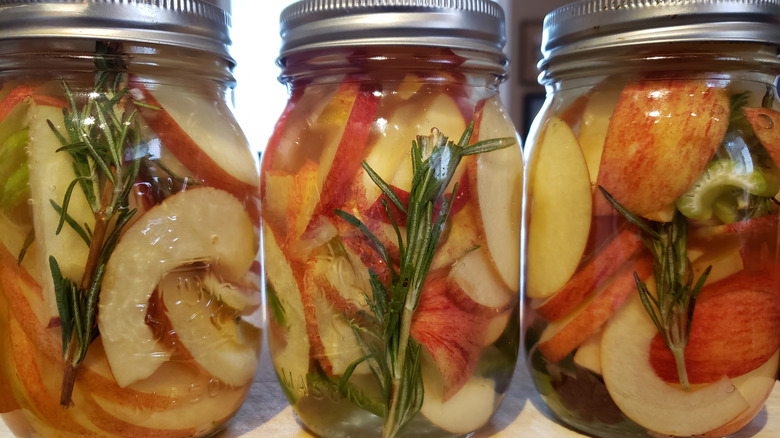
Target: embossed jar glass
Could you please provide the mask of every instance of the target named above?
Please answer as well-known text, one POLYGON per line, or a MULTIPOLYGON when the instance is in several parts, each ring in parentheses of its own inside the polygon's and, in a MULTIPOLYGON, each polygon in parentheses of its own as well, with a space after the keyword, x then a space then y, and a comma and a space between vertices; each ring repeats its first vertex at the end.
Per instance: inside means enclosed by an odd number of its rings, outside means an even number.
POLYGON ((546 17, 541 80, 549 94, 528 139, 524 215, 524 340, 528 365, 535 385, 550 408, 568 425, 596 436, 727 436, 740 430, 757 415, 772 392, 778 371, 780 336, 780 271, 777 266, 780 118, 775 83, 780 67, 777 56, 780 43, 780 3, 776 1, 586 1, 559 8, 546 17))
POLYGON ((227 54, 229 13, 211 1, 150 2, 13 0, 0 2, 0 266, 0 415, 16 436, 177 437, 210 435, 222 428, 244 401, 256 371, 262 332, 259 251, 259 174, 249 146, 231 111, 233 59, 227 54))
POLYGON ((295 2, 282 13, 281 81, 289 87, 290 100, 262 157, 261 184, 269 350, 278 379, 297 416, 308 429, 321 436, 453 436, 471 433, 487 423, 507 391, 519 349, 519 247, 522 159, 516 132, 498 97, 498 86, 505 78, 504 15, 499 6, 491 1, 448 2, 428 1, 310 1, 295 2))

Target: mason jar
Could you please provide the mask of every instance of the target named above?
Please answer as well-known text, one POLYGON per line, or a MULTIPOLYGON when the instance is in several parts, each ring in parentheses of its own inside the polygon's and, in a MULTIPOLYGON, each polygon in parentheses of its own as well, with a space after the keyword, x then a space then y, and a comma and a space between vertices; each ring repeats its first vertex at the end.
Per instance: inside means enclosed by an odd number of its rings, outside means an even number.
POLYGON ((308 429, 320 436, 456 436, 471 433, 488 422, 508 389, 519 349, 520 210, 523 167, 519 140, 497 90, 506 75, 503 10, 488 0, 444 4, 435 0, 370 2, 352 2, 304 0, 291 5, 281 13, 281 82, 289 88, 289 101, 262 156, 261 186, 269 351, 280 385, 298 417, 308 429))
POLYGON ((215 1, 150 2, 11 0, 0 4, 0 327, 0 415, 16 436, 55 437, 79 436, 166 437, 206 436, 222 428, 244 401, 255 374, 262 336, 259 248, 259 173, 247 142, 231 111, 234 61, 228 53, 229 12, 215 1))
POLYGON ((780 114, 775 83, 780 69, 780 1, 603 1, 585 0, 559 8, 546 16, 540 82, 546 86, 547 97, 527 141, 524 217, 524 344, 529 371, 542 398, 560 419, 576 429, 599 437, 688 436, 724 437, 735 433, 749 423, 762 409, 776 382, 780 341, 780 288, 778 264, 778 192, 780 188, 780 114))

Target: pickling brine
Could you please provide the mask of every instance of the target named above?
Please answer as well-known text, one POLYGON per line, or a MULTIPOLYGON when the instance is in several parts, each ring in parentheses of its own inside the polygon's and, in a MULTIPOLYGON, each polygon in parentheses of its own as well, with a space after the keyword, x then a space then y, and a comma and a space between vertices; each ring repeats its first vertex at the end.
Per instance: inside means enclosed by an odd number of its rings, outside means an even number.
MULTIPOLYGON (((535 384, 546 403, 567 425, 597 436, 727 436, 738 432, 760 412, 773 390, 780 365, 780 279, 778 267, 778 194, 780 187, 777 92, 773 84, 777 67, 768 62, 761 73, 742 67, 774 57, 775 49, 756 44, 678 44, 661 47, 651 45, 631 50, 619 48, 602 53, 610 69, 579 71, 579 79, 545 79, 556 83, 529 139, 525 221, 527 244, 525 248, 524 321, 528 365, 535 384), (728 53, 742 62, 727 62, 721 54, 728 53)), ((553 56, 547 68, 575 68, 584 63, 557 64, 553 56)))
POLYGON ((259 252, 260 221, 256 162, 226 100, 225 64, 200 51, 151 44, 46 38, 10 43, 0 40, 0 66, 16 65, 18 69, 0 68, 0 334, 0 415, 15 435, 42 437, 92 436, 97 437, 194 437, 210 435, 224 427, 246 398, 257 367, 264 321, 261 305, 259 252), (215 64, 196 78, 164 70, 180 63, 201 64, 209 59, 215 64))

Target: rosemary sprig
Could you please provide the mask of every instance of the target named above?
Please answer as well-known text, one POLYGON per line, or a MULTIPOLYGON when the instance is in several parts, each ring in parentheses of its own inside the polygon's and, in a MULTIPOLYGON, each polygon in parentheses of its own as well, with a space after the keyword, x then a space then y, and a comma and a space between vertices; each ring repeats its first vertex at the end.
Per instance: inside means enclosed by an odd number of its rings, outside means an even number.
POLYGON ((98 299, 105 266, 122 230, 136 211, 128 207, 129 194, 139 172, 139 159, 131 158, 126 162, 127 157, 136 157, 135 149, 140 143, 139 131, 134 113, 124 114, 123 101, 127 94, 127 89, 117 90, 118 81, 108 82, 106 73, 98 74, 93 92, 88 94, 85 102, 81 106, 66 82, 62 83, 68 106, 63 108, 65 135, 61 134, 49 120, 49 126, 62 144, 56 153, 68 153, 73 161, 74 179, 69 185, 61 202, 51 200, 51 205, 60 217, 57 233, 66 225, 74 230, 90 248, 82 279, 63 278, 58 261, 52 256, 49 260, 62 331, 62 339, 65 362, 60 403, 69 407, 76 375, 75 371, 86 355, 88 347, 97 335, 96 316, 98 299), (79 224, 68 213, 71 198, 75 190, 81 190, 94 213, 94 229, 90 229, 88 224, 79 224))
POLYGON ((339 387, 344 390, 353 370, 361 363, 367 363, 378 382, 385 401, 383 434, 385 438, 396 437, 421 409, 424 395, 421 372, 422 346, 410 336, 411 324, 441 234, 444 229, 452 204, 450 197, 445 196, 445 192, 463 156, 487 152, 511 146, 516 142, 514 138, 491 139, 469 145, 474 127, 473 121, 455 144, 434 128, 430 136, 418 136, 411 149, 413 177, 408 205, 404 205, 390 186, 364 161, 363 168, 391 202, 407 215, 406 230, 406 247, 400 230, 386 200, 382 202, 396 232, 400 251, 400 264, 397 272, 389 259, 387 250, 359 219, 344 211, 336 210, 337 215, 360 230, 371 240, 390 271, 389 285, 384 285, 376 271, 369 270, 372 296, 365 295, 370 312, 364 312, 351 325, 365 356, 354 362, 342 376, 339 387))
POLYGON ((681 387, 687 391, 690 387, 685 361, 685 349, 688 343, 696 300, 712 267, 706 268, 694 285, 694 277, 687 254, 687 222, 680 212, 676 210, 672 222, 646 221, 630 212, 608 193, 603 187, 598 187, 613 207, 630 222, 638 227, 643 233, 642 239, 653 256, 653 271, 656 288, 655 295, 650 292, 647 286, 635 272, 634 277, 642 303, 665 343, 674 356, 681 387))

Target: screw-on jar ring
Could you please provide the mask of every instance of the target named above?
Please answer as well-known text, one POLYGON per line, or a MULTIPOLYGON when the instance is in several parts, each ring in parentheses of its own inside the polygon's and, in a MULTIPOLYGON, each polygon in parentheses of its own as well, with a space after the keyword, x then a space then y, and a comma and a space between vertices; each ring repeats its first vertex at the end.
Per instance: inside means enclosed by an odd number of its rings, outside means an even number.
POLYGON ((234 64, 228 50, 230 43, 229 30, 230 24, 229 3, 224 0, 129 0, 122 1, 109 0, 0 0, 0 39, 65 37, 70 38, 100 39, 169 45, 214 53, 234 64))
POLYGON ((544 58, 540 65, 543 70, 550 61, 560 57, 608 48, 686 42, 747 42, 771 44, 780 46, 780 0, 581 0, 553 11, 545 17, 542 48, 544 58))
POLYGON ((293 53, 326 48, 353 46, 429 46, 485 52, 496 55, 502 64, 506 64, 506 57, 502 51, 505 41, 505 14, 499 4, 489 0, 450 0, 445 2, 440 0, 303 0, 286 7, 281 14, 281 27, 282 45, 279 59, 282 64, 284 58, 293 53))

